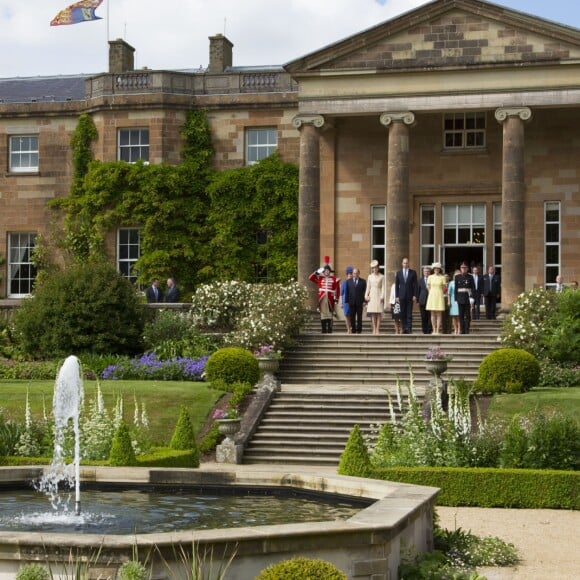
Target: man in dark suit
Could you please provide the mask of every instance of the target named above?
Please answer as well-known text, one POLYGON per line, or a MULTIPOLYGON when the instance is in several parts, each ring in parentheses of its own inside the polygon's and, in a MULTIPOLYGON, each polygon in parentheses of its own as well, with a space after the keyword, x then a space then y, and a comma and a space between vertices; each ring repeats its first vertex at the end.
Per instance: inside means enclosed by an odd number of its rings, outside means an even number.
POLYGON ((468 272, 469 268, 467 262, 463 262, 460 267, 460 273, 455 276, 454 280, 456 300, 458 304, 460 327, 461 334, 469 334, 471 317, 471 300, 474 289, 473 276, 468 272))
POLYGON ((494 266, 488 266, 488 273, 483 276, 483 292, 485 304, 486 318, 491 320, 496 318, 496 312, 497 302, 500 297, 500 278, 495 272, 494 266))
POLYGON ((177 286, 175 278, 171 277, 167 280, 168 288, 165 299, 165 303, 175 303, 179 302, 180 294, 179 290, 177 286))
POLYGON ((406 256, 402 261, 402 269, 395 274, 395 301, 400 304, 401 312, 401 320, 404 334, 412 334, 412 319, 413 305, 417 298, 417 275, 415 271, 409 268, 409 260, 406 256))
POLYGON ((353 268, 353 277, 347 280, 345 299, 349 306, 350 313, 349 311, 352 333, 355 334, 362 334, 362 323, 363 307, 365 302, 366 286, 366 280, 360 278, 360 272, 358 268, 353 268))
POLYGON ((151 286, 146 289, 145 293, 146 299, 148 303, 156 303, 163 302, 163 293, 159 286, 159 281, 157 277, 152 280, 151 286))
POLYGON ((423 275, 418 282, 418 292, 417 299, 420 309, 423 334, 430 334, 432 331, 431 319, 430 312, 426 310, 426 305, 429 292, 427 285, 427 279, 431 272, 431 267, 423 267, 423 275))
POLYGON ((481 298, 483 294, 483 279, 479 271, 478 266, 473 266, 472 271, 472 275, 474 282, 474 290, 472 296, 474 300, 473 309, 472 319, 477 321, 480 317, 480 312, 481 298))

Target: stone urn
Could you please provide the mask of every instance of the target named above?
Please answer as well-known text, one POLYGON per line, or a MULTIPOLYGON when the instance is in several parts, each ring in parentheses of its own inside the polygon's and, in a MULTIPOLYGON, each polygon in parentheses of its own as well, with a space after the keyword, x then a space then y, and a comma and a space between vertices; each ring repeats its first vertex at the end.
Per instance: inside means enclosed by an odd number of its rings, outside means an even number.
POLYGON ((426 360, 426 367, 429 373, 433 375, 435 378, 439 378, 447 369, 448 363, 448 359, 438 359, 434 360, 426 360))
POLYGON ((263 376, 271 376, 278 372, 280 362, 278 358, 272 357, 263 356, 257 358, 260 371, 263 376))
POLYGON ((221 434, 225 435, 227 439, 231 439, 234 435, 240 431, 241 425, 241 418, 234 418, 232 419, 218 419, 218 429, 221 434))

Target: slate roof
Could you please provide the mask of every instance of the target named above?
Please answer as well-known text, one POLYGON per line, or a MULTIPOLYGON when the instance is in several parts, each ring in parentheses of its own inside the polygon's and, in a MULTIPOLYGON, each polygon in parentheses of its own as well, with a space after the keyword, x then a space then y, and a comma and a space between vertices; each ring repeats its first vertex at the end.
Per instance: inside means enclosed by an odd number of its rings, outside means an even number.
POLYGON ((7 103, 50 102, 75 101, 85 100, 85 79, 95 75, 80 74, 76 75, 45 77, 0 78, 0 104, 7 103))

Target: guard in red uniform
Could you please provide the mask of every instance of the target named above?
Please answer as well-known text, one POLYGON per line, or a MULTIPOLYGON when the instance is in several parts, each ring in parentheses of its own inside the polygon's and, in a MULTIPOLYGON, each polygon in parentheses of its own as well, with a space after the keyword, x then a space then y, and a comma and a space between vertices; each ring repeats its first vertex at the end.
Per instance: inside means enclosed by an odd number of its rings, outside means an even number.
POLYGON ((334 309, 340 297, 340 288, 339 279, 334 276, 333 271, 330 265, 330 258, 325 255, 325 265, 309 275, 309 280, 318 285, 318 298, 320 315, 321 321, 322 333, 332 333, 332 326, 334 309))

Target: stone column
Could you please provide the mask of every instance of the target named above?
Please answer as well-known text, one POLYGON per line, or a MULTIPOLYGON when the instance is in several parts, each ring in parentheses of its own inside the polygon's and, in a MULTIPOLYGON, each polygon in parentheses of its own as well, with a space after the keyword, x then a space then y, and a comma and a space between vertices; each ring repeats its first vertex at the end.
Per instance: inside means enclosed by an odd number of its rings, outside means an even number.
POLYGON ((394 280, 395 273, 399 269, 402 258, 409 255, 409 126, 415 122, 415 115, 411 112, 391 112, 383 113, 380 117, 380 123, 389 128, 388 147, 387 201, 386 206, 386 256, 385 273, 389 286, 394 280))
POLYGON ((500 108, 495 111, 495 117, 503 126, 502 192, 502 307, 508 311, 519 294, 525 290, 525 223, 524 210, 525 206, 524 159, 524 121, 531 119, 531 110, 525 106, 517 108, 500 108))
POLYGON ((297 115, 292 122, 293 126, 300 130, 299 188, 298 227, 298 282, 306 285, 309 290, 308 305, 314 310, 317 306, 317 287, 308 281, 308 276, 319 266, 320 258, 320 165, 319 130, 325 123, 324 117, 317 115, 297 115))

